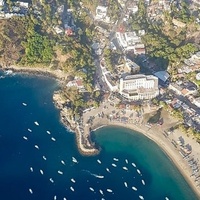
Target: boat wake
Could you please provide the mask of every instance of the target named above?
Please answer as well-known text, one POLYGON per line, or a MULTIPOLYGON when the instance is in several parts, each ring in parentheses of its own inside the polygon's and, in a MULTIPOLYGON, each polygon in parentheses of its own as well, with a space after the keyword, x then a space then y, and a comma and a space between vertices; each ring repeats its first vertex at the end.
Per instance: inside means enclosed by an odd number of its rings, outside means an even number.
POLYGON ((81 170, 84 171, 97 178, 101 178, 100 179, 104 178, 104 176, 92 173, 90 171, 86 170, 81 170))

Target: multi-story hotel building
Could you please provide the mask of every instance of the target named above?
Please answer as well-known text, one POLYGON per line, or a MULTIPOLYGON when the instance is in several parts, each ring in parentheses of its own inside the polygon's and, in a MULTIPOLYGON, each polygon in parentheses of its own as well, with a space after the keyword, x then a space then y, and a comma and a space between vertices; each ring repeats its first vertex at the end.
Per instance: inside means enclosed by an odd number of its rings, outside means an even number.
POLYGON ((136 75, 127 75, 123 77, 120 79, 119 92, 122 95, 126 98, 132 100, 136 100, 151 99, 159 95, 158 82, 158 78, 152 75, 148 75, 138 74, 136 75))

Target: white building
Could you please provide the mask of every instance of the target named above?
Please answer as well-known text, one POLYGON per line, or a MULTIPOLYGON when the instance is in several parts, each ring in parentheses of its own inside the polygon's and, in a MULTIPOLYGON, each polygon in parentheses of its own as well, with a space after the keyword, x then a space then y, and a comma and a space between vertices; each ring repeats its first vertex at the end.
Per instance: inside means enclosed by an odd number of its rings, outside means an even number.
POLYGON ((96 14, 95 19, 97 20, 101 20, 106 18, 107 12, 107 7, 103 6, 97 6, 96 10, 96 14))
POLYGON ((141 43, 141 38, 137 36, 135 32, 126 32, 124 33, 116 32, 116 37, 120 46, 124 48, 125 50, 129 50, 133 49, 134 51, 135 45, 136 44, 141 43))
POLYGON ((18 7, 26 8, 24 9, 28 9, 29 5, 29 3, 27 2, 17 1, 16 4, 20 6, 18 7))
POLYGON ((158 78, 152 75, 147 75, 139 74, 137 75, 129 75, 124 77, 120 79, 119 93, 128 99, 133 100, 137 100, 150 99, 154 98, 159 95, 158 82, 158 78))
POLYGON ((4 0, 0 0, 0 6, 4 6, 4 0))
POLYGON ((140 66, 139 66, 134 62, 129 59, 125 58, 125 65, 130 72, 134 73, 138 73, 140 70, 140 66))
POLYGON ((117 84, 115 80, 113 80, 113 78, 109 71, 108 71, 104 73, 103 72, 104 79, 106 83, 110 90, 111 91, 115 92, 116 91, 118 90, 118 82, 117 84))
POLYGON ((200 108, 200 97, 196 98, 195 98, 193 102, 196 106, 200 108))

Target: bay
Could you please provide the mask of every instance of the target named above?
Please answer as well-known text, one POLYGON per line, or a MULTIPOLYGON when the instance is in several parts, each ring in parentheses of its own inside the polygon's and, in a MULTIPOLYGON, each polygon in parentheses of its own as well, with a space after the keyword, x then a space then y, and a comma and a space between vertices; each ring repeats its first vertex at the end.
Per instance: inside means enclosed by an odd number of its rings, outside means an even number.
POLYGON ((59 88, 55 80, 49 78, 23 75, 17 74, 13 76, 6 76, 0 79, 0 189, 1 199, 10 200, 12 199, 23 200, 31 199, 36 200, 45 200, 54 199, 55 195, 59 199, 106 199, 137 199, 142 196, 146 199, 165 199, 166 196, 170 199, 197 199, 195 195, 178 171, 165 154, 151 141, 142 135, 127 129, 115 127, 108 127, 97 130, 94 134, 94 139, 102 148, 101 153, 97 156, 85 157, 80 155, 76 146, 74 134, 70 132, 59 122, 59 112, 55 107, 52 100, 53 92, 59 88), (73 162, 73 156, 77 161, 77 163, 73 162), (136 192, 132 187, 138 188, 136 192), (133 162, 137 167, 132 166, 133 162))

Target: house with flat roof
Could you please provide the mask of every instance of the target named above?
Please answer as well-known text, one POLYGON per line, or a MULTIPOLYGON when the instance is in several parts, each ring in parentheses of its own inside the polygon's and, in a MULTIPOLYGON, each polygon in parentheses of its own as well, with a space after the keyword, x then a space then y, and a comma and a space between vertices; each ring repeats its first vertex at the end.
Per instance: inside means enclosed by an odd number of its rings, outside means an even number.
POLYGON ((139 72, 140 70, 140 66, 138 65, 134 62, 129 59, 126 59, 125 57, 125 64, 126 68, 130 71, 128 72, 134 73, 134 74, 139 72))
POLYGON ((148 75, 138 74, 136 75, 126 75, 124 76, 120 79, 119 92, 121 95, 130 100, 141 100, 150 99, 154 98, 159 95, 158 80, 158 78, 152 75, 148 75))
POLYGON ((137 44, 141 44, 141 38, 138 36, 137 36, 135 32, 127 32, 123 33, 119 32, 116 32, 116 37, 119 44, 123 49, 128 50, 133 50, 135 49, 135 45, 137 44))
POLYGON ((97 6, 96 10, 96 14, 95 19, 98 20, 104 20, 102 19, 106 18, 107 14, 107 11, 108 7, 104 6, 97 6))

